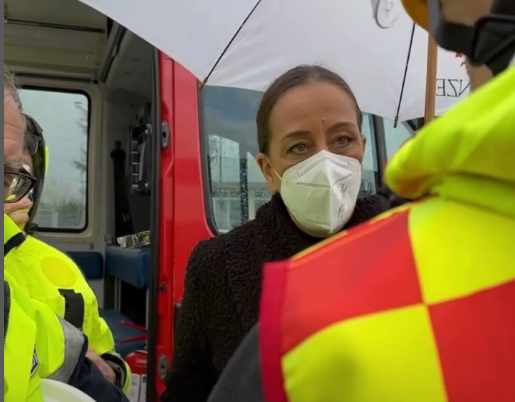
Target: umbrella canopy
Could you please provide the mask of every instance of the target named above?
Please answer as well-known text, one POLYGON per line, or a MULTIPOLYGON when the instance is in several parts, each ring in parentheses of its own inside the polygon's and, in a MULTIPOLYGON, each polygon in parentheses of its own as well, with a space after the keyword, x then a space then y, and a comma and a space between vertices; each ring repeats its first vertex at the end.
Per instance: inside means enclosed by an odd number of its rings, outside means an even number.
MULTIPOLYGON (((345 78, 355 92, 362 109, 366 112, 389 118, 395 117, 403 79, 413 24, 400 5, 400 0, 280 0, 81 0, 124 26, 190 70, 199 80, 211 85, 235 87, 262 91, 278 76, 290 68, 300 64, 321 64, 337 72, 345 78)), ((428 38, 424 30, 416 28, 400 114, 400 120, 422 117, 424 113, 428 38)), ((468 79, 460 57, 440 49, 438 57, 438 72, 436 86, 436 115, 441 114, 468 93, 468 79)))

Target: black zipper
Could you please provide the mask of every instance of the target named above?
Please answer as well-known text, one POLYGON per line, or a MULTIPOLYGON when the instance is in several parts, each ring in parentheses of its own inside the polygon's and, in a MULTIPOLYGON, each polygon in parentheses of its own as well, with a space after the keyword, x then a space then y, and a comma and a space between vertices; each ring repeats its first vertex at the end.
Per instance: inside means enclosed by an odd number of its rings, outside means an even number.
POLYGON ((4 347, 6 341, 9 323, 11 304, 11 300, 10 287, 7 281, 4 280, 4 347))
POLYGON ((25 235, 23 232, 19 232, 8 240, 4 245, 4 259, 10 251, 16 247, 20 246, 26 239, 25 235))

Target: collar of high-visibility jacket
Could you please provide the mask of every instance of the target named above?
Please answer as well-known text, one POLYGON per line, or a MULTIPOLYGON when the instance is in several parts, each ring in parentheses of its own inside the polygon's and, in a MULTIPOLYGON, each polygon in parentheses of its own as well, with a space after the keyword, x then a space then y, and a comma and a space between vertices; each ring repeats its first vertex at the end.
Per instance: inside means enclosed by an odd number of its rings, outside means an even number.
POLYGON ((10 239, 19 233, 21 233, 20 229, 10 217, 4 213, 4 245, 10 239))
POLYGON ((25 233, 21 231, 15 223, 4 213, 4 266, 6 263, 5 259, 10 252, 17 247, 23 243, 26 239, 25 233))
POLYGON ((469 202, 487 203, 489 208, 506 209, 514 215, 513 206, 496 205, 515 198, 515 117, 515 67, 511 67, 455 106, 442 116, 435 120, 418 132, 416 136, 401 147, 386 167, 385 180, 391 190, 406 198, 418 198, 426 194, 438 194, 469 202), (466 181, 474 180, 475 186, 467 186, 466 181), (462 183, 455 188, 446 182, 462 183), (493 200, 494 195, 503 199, 493 200))

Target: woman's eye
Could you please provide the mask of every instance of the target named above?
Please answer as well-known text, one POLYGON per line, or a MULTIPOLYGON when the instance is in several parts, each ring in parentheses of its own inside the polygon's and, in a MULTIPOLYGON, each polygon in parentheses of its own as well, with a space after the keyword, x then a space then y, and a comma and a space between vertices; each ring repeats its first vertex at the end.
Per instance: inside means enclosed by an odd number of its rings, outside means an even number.
POLYGON ((335 143, 340 146, 344 146, 348 145, 351 140, 349 137, 345 136, 340 136, 335 139, 335 143))
POLYGON ((297 153, 301 153, 305 152, 308 148, 306 144, 300 143, 293 145, 289 150, 289 152, 297 153))

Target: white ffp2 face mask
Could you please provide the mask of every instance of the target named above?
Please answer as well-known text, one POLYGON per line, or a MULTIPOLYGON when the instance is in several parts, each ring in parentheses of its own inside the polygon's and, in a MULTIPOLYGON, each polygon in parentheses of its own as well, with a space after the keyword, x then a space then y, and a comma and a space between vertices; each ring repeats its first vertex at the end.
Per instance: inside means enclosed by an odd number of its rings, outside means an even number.
POLYGON ((280 193, 284 203, 298 224, 307 231, 311 233, 326 236, 339 231, 349 220, 353 214, 361 183, 361 164, 356 159, 331 153, 327 151, 322 151, 286 170, 281 178, 281 184, 280 193))

